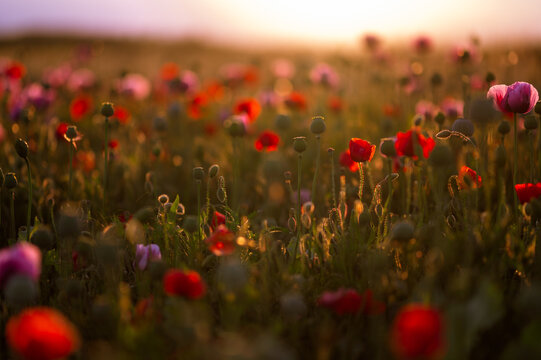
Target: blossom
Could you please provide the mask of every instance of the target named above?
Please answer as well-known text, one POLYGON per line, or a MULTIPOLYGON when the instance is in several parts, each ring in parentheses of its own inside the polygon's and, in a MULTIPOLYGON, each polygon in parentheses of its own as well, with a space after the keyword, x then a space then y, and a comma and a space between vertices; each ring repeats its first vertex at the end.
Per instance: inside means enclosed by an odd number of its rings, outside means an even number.
POLYGON ((253 98, 245 98, 247 99, 242 99, 238 101, 235 105, 233 110, 234 114, 246 114, 250 122, 254 122, 261 113, 261 106, 257 100, 253 98))
POLYGON ((172 62, 168 62, 168 63, 163 64, 160 70, 160 76, 162 80, 166 81, 170 81, 177 77, 179 74, 179 69, 178 65, 172 62))
POLYGON ((41 252, 35 245, 25 242, 19 242, 10 247, 0 250, 0 288, 4 287, 11 276, 18 275, 23 275, 27 276, 36 282, 38 281, 41 273, 41 252))
POLYGON ((413 359, 424 358, 422 359, 434 358, 441 354, 444 349, 444 327, 442 317, 438 311, 430 307, 419 304, 410 304, 402 309, 395 318, 391 330, 391 342, 392 350, 399 359, 413 359))
POLYGON ((465 189, 471 186, 474 188, 480 187, 482 184, 482 177, 477 175, 477 172, 465 165, 461 167, 458 176, 458 182, 460 189, 465 189))
POLYGON ((430 120, 436 112, 436 108, 434 104, 432 102, 424 100, 421 100, 416 104, 415 109, 416 114, 422 115, 425 119, 430 120))
POLYGON ((71 91, 75 92, 83 90, 87 90, 93 86, 95 82, 95 76, 93 72, 88 69, 82 68, 76 70, 71 73, 67 81, 67 86, 71 91))
POLYGON ((343 102, 341 98, 337 96, 330 96, 328 100, 328 106, 332 111, 336 113, 340 113, 343 110, 344 106, 343 102))
POLYGON ((11 61, 4 69, 4 73, 8 79, 15 80, 20 80, 26 73, 26 67, 21 63, 17 61, 11 61))
POLYGON ((306 110, 307 106, 307 102, 306 98, 301 92, 292 91, 285 100, 285 103, 287 107, 293 110, 299 111, 306 110))
POLYGON ((339 83, 339 78, 337 72, 329 65, 325 63, 320 63, 315 65, 312 69, 309 74, 310 78, 313 83, 331 87, 332 88, 336 88, 339 83))
POLYGON ((117 82, 117 89, 119 93, 132 97, 136 100, 142 100, 148 97, 151 90, 151 86, 149 80, 142 75, 134 73, 131 73, 126 75, 117 82))
POLYGON ((397 155, 402 156, 407 156, 412 158, 417 159, 414 144, 420 146, 424 157, 428 158, 431 152, 435 145, 435 141, 431 137, 426 138, 419 132, 416 130, 410 130, 404 133, 400 132, 397 133, 397 138, 395 144, 397 155))
POLYGON ((118 148, 119 144, 119 141, 116 139, 111 139, 108 143, 108 147, 113 150, 117 148, 118 148))
POLYGON ((25 89, 25 93, 28 100, 31 104, 39 110, 46 109, 54 100, 56 95, 54 90, 49 88, 48 89, 44 88, 41 84, 37 83, 32 83, 25 89))
POLYGON ((333 310, 338 315, 351 314, 355 314, 361 311, 365 314, 369 315, 382 313, 386 307, 383 303, 373 300, 373 294, 371 290, 366 290, 363 294, 359 294, 356 290, 342 288, 332 292, 331 291, 325 292, 318 298, 318 305, 333 310))
POLYGON ((222 224, 218 226, 212 234, 212 235, 205 239, 205 243, 209 246, 209 250, 216 256, 228 255, 232 253, 235 249, 235 236, 226 226, 222 224))
POLYGON ((463 115, 464 103, 463 101, 457 100, 451 97, 447 97, 441 102, 440 106, 444 114, 449 118, 453 118, 462 117, 463 115))
POLYGON ((420 54, 424 54, 429 52, 432 48, 433 46, 431 38, 425 35, 421 35, 416 38, 413 42, 413 46, 416 52, 420 54))
POLYGON ((56 310, 48 307, 33 307, 25 310, 19 314, 10 318, 6 327, 6 335, 7 341, 11 348, 21 356, 26 359, 31 359, 50 360, 64 358, 70 354, 78 350, 80 346, 80 336, 77 330, 74 326, 66 317, 56 310))
POLYGON ((207 105, 208 101, 208 96, 203 92, 199 92, 192 97, 189 102, 187 112, 189 117, 195 120, 200 119, 203 114, 203 108, 207 105))
POLYGON ((268 152, 276 150, 279 144, 280 140, 279 135, 269 130, 264 130, 255 141, 255 146, 256 150, 261 151, 266 151, 268 152))
POLYGON ((131 115, 129 111, 125 108, 124 107, 119 105, 115 105, 114 108, 114 112, 112 118, 116 118, 119 122, 119 123, 123 124, 123 125, 128 123, 131 117, 131 115))
POLYGON ((60 123, 59 123, 55 131, 55 133, 57 140, 60 140, 69 141, 65 139, 65 135, 69 124, 62 122, 60 123))
POLYGON ((81 95, 72 100, 70 104, 69 112, 70 110, 70 115, 73 121, 79 121, 88 114, 91 110, 93 106, 92 100, 89 96, 85 95, 81 95))
POLYGON ((185 271, 177 269, 170 269, 164 274, 163 281, 164 291, 169 295, 184 297, 193 300, 203 297, 206 291, 206 286, 198 273, 192 270, 187 270, 185 271))
POLYGON ((290 61, 286 59, 276 59, 272 64, 272 71, 274 75, 275 76, 279 78, 285 78, 289 79, 293 76, 295 72, 295 68, 294 64, 290 61))
POLYGON ((356 162, 362 162, 371 161, 372 158, 375 152, 376 146, 366 141, 359 138, 352 138, 349 143, 349 147, 351 159, 356 162))
POLYGON ((213 229, 218 227, 220 225, 225 225, 226 221, 226 216, 223 214, 217 211, 214 211, 211 222, 211 226, 213 229))
POLYGON ((339 159, 339 163, 343 166, 347 168, 352 172, 356 172, 359 170, 359 166, 357 162, 353 161, 351 158, 350 151, 348 148, 347 150, 341 153, 339 159))
POLYGON ((495 105, 500 111, 510 113, 520 113, 524 114, 528 113, 532 110, 539 99, 538 91, 531 84, 524 82, 516 82, 510 86, 502 85, 495 85, 490 88, 487 94, 487 98, 493 99, 495 105))
POLYGON ((136 255, 135 262, 140 270, 145 270, 150 260, 151 261, 161 260, 162 256, 159 246, 156 244, 142 245, 144 244, 136 244, 136 255))
POLYGON ((521 204, 527 203, 531 201, 532 199, 537 198, 541 196, 541 183, 531 184, 530 182, 525 184, 515 184, 515 190, 517 194, 519 200, 521 204))

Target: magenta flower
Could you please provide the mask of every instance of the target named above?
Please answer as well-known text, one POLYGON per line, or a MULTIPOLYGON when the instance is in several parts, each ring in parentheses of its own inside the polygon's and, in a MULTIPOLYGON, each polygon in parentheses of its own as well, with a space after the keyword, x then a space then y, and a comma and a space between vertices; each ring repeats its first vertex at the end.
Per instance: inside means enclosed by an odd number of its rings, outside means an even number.
POLYGON ((117 88, 118 92, 129 97, 131 97, 137 100, 143 100, 148 97, 151 91, 151 85, 148 79, 142 75, 134 73, 131 73, 124 76, 124 77, 117 81, 117 88))
POLYGON ((161 260, 162 256, 159 246, 155 244, 151 244, 146 246, 141 244, 136 244, 136 257, 135 261, 139 269, 142 271, 146 269, 149 261, 154 261, 161 260))
POLYGON ((495 85, 490 88, 487 94, 487 98, 491 98, 498 109, 503 112, 527 114, 531 111, 539 99, 538 91, 531 84, 524 82, 516 82, 510 86, 502 85, 495 85))
POLYGON ((7 248, 0 250, 0 289, 4 286, 13 275, 26 275, 34 281, 38 282, 41 272, 41 253, 38 247, 32 244, 25 242, 19 242, 9 248, 7 248))
POLYGON ((312 82, 316 84, 319 84, 333 88, 336 88, 339 84, 339 77, 337 72, 329 65, 325 63, 319 63, 314 66, 311 70, 309 75, 312 82))

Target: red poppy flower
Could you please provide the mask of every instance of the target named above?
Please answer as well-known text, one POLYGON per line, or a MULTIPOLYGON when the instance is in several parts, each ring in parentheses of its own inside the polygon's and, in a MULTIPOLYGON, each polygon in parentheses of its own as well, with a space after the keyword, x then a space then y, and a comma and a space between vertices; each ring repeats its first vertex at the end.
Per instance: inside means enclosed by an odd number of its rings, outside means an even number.
POLYGON ((527 203, 531 201, 532 199, 537 198, 541 196, 541 183, 532 184, 528 183, 526 184, 516 184, 515 189, 519 200, 521 204, 527 203))
POLYGON ((68 126, 69 125, 63 122, 62 122, 60 123, 59 123, 55 132, 55 133, 57 140, 62 140, 67 141, 64 136, 66 133, 68 126))
POLYGON ((203 114, 202 113, 202 108, 207 105, 208 101, 208 96, 204 93, 200 92, 200 93, 195 94, 193 98, 189 101, 188 108, 187 112, 189 117, 196 120, 201 118, 203 114))
POLYGON ((401 113, 401 109, 400 106, 392 104, 384 104, 382 110, 383 110, 383 114, 386 116, 394 118, 398 118, 399 117, 401 113))
POLYGON ((225 90, 223 85, 217 81, 213 81, 208 84, 207 85, 205 91, 210 98, 214 100, 220 100, 223 98, 225 90))
POLYGON ((427 359, 434 358, 442 354, 444 347, 444 329, 442 317, 438 311, 425 305, 417 304, 413 304, 405 307, 400 311, 394 320, 391 331, 391 340, 392 350, 399 359, 427 359))
POLYGON ((183 297, 194 300, 198 299, 204 296, 206 292, 206 287, 198 272, 191 270, 184 271, 177 269, 170 269, 165 274, 163 280, 164 291, 169 295, 183 297))
POLYGON ((179 76, 179 69, 178 65, 172 62, 168 62, 161 67, 160 74, 161 79, 165 81, 170 81, 179 76))
POLYGON ((38 307, 34 308, 29 308, 16 316, 10 318, 6 327, 6 337, 9 344, 20 356, 26 359, 32 359, 49 360, 63 358, 76 351, 80 346, 80 337, 78 331, 68 319, 58 311, 51 308, 43 307, 38 307))
POLYGON ((385 310, 385 306, 383 303, 373 300, 373 295, 371 290, 367 290, 364 294, 359 294, 355 289, 346 289, 342 288, 333 292, 325 292, 318 298, 318 305, 333 310, 338 315, 351 314, 355 314, 361 311, 364 314, 369 315, 380 314, 385 310))
POLYGON ((376 146, 366 141, 359 138, 352 138, 349 143, 349 147, 351 159, 356 162, 362 162, 371 161, 372 158, 375 152, 376 146))
POLYGON ((278 146, 280 141, 280 137, 275 133, 269 130, 265 130, 267 131, 262 132, 259 136, 255 142, 255 147, 257 151, 266 151, 268 152, 276 150, 278 146))
POLYGON ((352 172, 357 172, 359 169, 358 163, 352 160, 350 155, 350 151, 348 148, 347 150, 341 153, 339 159, 340 164, 343 166, 347 168, 352 172))
POLYGON ((461 189, 465 189, 470 187, 470 185, 475 188, 480 187, 482 184, 482 180, 481 176, 478 176, 476 172, 472 169, 464 165, 461 168, 458 175, 459 185, 461 189), (466 175, 468 177, 466 181, 465 179, 466 175))
POLYGON ((404 133, 400 132, 397 134, 397 138, 395 142, 395 146, 398 156, 407 156, 416 159, 418 158, 415 152, 414 142, 421 147, 424 157, 428 158, 431 152, 435 145, 435 141, 431 137, 426 138, 419 132, 415 130, 410 130, 404 133))
POLYGON ((13 61, 6 67, 4 71, 6 76, 10 79, 14 80, 18 80, 22 78, 26 74, 26 70, 25 66, 21 63, 16 61, 13 61))
POLYGON ((226 216, 223 214, 217 211, 215 211, 212 218, 211 223, 211 227, 214 229, 221 225, 225 225, 226 221, 226 216))
POLYGON ((254 66, 247 66, 244 70, 243 79, 246 84, 255 84, 258 80, 258 72, 256 67, 254 66))
POLYGON ((328 102, 328 106, 333 112, 338 113, 339 113, 343 110, 344 106, 343 102, 341 98, 337 96, 330 96, 328 102))
POLYGON ((72 120, 77 121, 81 120, 85 116, 89 113, 93 105, 90 97, 85 95, 81 95, 72 100, 69 111, 71 116, 72 120))
POLYGON ((119 145, 119 141, 115 139, 111 139, 108 143, 108 147, 113 150, 117 148, 119 145))
POLYGON ((246 99, 242 99, 238 101, 235 105, 233 110, 234 114, 246 114, 250 122, 255 121, 261 112, 261 107, 259 103, 256 99, 252 98, 248 98, 246 99))
POLYGON ((307 106, 307 102, 306 98, 303 94, 294 91, 289 94, 285 101, 286 106, 293 110, 300 111, 306 110, 307 106))
POLYGON ((113 118, 115 118, 123 125, 128 123, 131 117, 131 115, 129 111, 125 108, 119 105, 115 105, 114 107, 114 111, 113 118))
POLYGON ((228 255, 234 252, 235 246, 235 237, 233 233, 224 225, 219 225, 215 230, 212 235, 205 239, 205 243, 209 246, 209 250, 216 256, 228 255))

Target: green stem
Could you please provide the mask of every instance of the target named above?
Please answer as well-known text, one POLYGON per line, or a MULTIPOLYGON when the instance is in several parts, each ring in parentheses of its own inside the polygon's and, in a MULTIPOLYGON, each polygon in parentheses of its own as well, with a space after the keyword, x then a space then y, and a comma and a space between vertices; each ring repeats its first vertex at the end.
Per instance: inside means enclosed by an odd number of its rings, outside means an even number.
POLYGON ((15 191, 11 189, 10 204, 11 226, 11 238, 14 242, 16 239, 15 218, 14 205, 15 195, 15 191))
POLYGON ((210 192, 211 180, 210 175, 207 180, 206 197, 206 204, 205 208, 206 220, 208 220, 210 216, 210 192))
POLYGON ((103 209, 105 213, 106 207, 106 200, 108 172, 108 133, 109 121, 108 117, 105 117, 105 134, 104 155, 104 167, 103 188, 103 209))
POLYGON ((359 190, 359 198, 361 201, 362 202, 363 191, 364 185, 364 172, 363 163, 361 162, 358 163, 359 169, 359 175, 360 179, 359 190))
POLYGON ((73 169, 73 148, 74 148, 73 144, 73 140, 70 140, 69 160, 69 174, 68 193, 69 199, 71 200, 73 199, 72 194, 72 189, 73 169))
MULTIPOLYGON (((513 113, 514 120, 513 118, 514 136, 514 146, 513 148, 514 152, 513 175, 513 189, 517 182, 517 176, 518 154, 518 142, 517 119, 517 113, 513 113)), ((515 219, 518 215, 518 196, 516 192, 517 191, 513 191, 514 195, 514 211, 515 219)))
POLYGON ((55 238, 56 241, 58 241, 58 238, 57 231, 55 223, 54 218, 53 206, 50 206, 50 214, 51 222, 55 238))
POLYGON ((201 196, 200 192, 201 188, 201 182, 200 180, 196 180, 197 194, 197 223, 198 229, 199 241, 201 241, 201 227, 200 218, 201 200, 201 196))
POLYGON ((302 229, 301 218, 301 182, 302 160, 302 153, 298 153, 298 169, 297 192, 297 225, 296 223, 297 229, 297 238, 293 255, 293 266, 295 265, 298 248, 300 241, 302 229))
POLYGON ((315 169, 312 186, 312 191, 311 195, 312 201, 315 205, 316 197, 316 193, 317 181, 320 163, 320 149, 321 137, 320 135, 316 135, 317 144, 316 151, 316 164, 315 169))
POLYGON ((333 209, 337 207, 336 193, 335 178, 335 173, 334 154, 334 150, 329 152, 331 161, 331 175, 332 195, 332 202, 333 200, 332 207, 333 209))
POLYGON ((27 220, 27 241, 30 242, 30 236, 31 228, 30 230, 31 220, 32 198, 33 194, 32 193, 32 177, 30 164, 28 158, 25 158, 26 163, 28 172, 28 199, 27 220))
POLYGON ((534 134, 530 131, 528 130, 529 151, 530 157, 530 174, 529 181, 530 183, 534 183, 535 172, 535 168, 534 147, 534 143, 533 145, 534 139, 534 134))

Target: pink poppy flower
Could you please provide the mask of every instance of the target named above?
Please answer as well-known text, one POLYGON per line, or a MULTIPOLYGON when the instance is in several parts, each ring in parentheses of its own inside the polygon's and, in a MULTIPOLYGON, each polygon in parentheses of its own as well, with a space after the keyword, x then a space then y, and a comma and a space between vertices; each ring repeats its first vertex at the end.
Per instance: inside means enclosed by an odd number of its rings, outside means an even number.
POLYGON ((11 276, 16 275, 25 275, 37 282, 41 273, 41 252, 35 245, 25 242, 19 242, 9 248, 7 248, 0 250, 0 288, 2 288, 8 281, 11 276))
POLYGON ((156 244, 151 244, 147 245, 137 244, 136 249, 136 257, 135 262, 137 266, 141 271, 146 269, 148 265, 149 261, 161 260, 162 256, 159 246, 156 244))
POLYGON ((503 112, 512 113, 518 113, 525 114, 531 111, 539 99, 538 91, 530 84, 526 82, 516 82, 509 86, 501 84, 492 86, 487 93, 487 98, 491 98, 498 109, 503 112))

